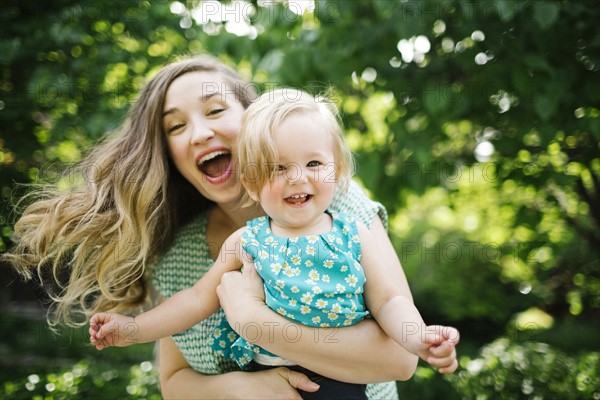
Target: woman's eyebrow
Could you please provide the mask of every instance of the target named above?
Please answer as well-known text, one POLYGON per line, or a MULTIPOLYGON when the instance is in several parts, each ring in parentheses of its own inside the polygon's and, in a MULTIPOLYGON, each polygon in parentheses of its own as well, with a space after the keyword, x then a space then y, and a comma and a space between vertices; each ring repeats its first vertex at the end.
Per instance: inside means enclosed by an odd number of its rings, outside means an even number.
MULTIPOLYGON (((209 94, 204 95, 199 98, 201 103, 205 103, 213 97, 217 95, 221 95, 221 92, 217 91, 218 92, 213 92, 209 94)), ((168 109, 163 112, 162 115, 163 118, 168 115, 178 111, 178 108, 174 107, 169 109, 168 109)))

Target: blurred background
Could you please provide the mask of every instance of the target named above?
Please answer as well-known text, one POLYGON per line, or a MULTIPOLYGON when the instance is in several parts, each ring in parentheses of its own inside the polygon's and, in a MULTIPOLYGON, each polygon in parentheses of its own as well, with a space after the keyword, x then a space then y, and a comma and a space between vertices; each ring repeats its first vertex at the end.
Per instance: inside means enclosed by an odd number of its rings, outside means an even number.
MULTIPOLYGON (((596 1, 379 1, 165 1, 3 1, 0 7, 0 251, 11 247, 12 226, 18 214, 13 205, 28 189, 21 184, 47 182, 68 185, 60 176, 105 134, 119 126, 142 84, 161 66, 181 55, 209 52, 231 64, 260 89, 292 85, 315 93, 328 91, 342 111, 347 137, 359 165, 356 180, 390 211, 390 234, 409 280, 416 302, 426 321, 453 325, 461 329, 460 371, 446 378, 421 363, 412 381, 398 383, 401 399, 600 399, 600 71, 600 7, 596 1)), ((152 344, 97 352, 88 345, 86 329, 64 328, 55 336, 44 323, 44 288, 38 283, 22 283, 6 264, 0 267, 0 397, 4 399, 31 398, 160 398, 152 344)))

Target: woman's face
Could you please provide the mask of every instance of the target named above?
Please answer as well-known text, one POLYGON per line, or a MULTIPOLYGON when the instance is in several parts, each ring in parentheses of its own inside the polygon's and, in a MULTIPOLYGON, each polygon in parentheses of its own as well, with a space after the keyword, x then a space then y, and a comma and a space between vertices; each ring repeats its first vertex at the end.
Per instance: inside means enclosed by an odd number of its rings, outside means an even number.
POLYGON ((240 184, 233 163, 233 145, 240 130, 242 116, 244 108, 222 76, 216 72, 189 72, 174 80, 167 91, 163 112, 163 129, 166 134, 169 153, 175 165, 182 175, 205 197, 220 204, 236 200, 240 194, 240 184))

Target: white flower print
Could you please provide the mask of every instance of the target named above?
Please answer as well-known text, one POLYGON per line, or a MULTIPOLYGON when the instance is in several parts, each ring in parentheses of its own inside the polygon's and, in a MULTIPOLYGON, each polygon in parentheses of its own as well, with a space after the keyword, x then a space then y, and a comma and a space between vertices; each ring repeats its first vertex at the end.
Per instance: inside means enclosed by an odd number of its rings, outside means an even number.
POLYGON ((347 265, 343 265, 340 269, 341 272, 347 272, 349 268, 347 265))
POLYGON ((292 293, 299 293, 300 290, 299 289, 297 286, 292 286, 290 289, 292 293))
POLYGON ((314 316, 316 317, 313 317, 311 321, 312 321, 313 324, 317 325, 321 322, 321 318, 318 316, 314 316))
POLYGON ((319 299, 315 302, 315 307, 321 309, 325 308, 328 304, 327 300, 319 299))
POLYGON ((358 281, 358 278, 353 274, 349 274, 345 279, 346 282, 349 286, 354 287, 355 287, 358 281))
POLYGON ((276 283, 275 283, 278 288, 284 288, 285 286, 285 285, 284 281, 279 279, 280 280, 276 280, 276 283))
POLYGON ((290 305, 288 306, 295 307, 297 306, 297 300, 293 299, 290 299, 288 303, 290 305))
POLYGON ((331 312, 339 314, 340 312, 341 314, 342 309, 339 303, 334 303, 331 308, 331 312))
POLYGON ((314 298, 314 294, 313 294, 309 292, 305 292, 301 297, 301 299, 300 301, 306 304, 311 304, 314 298))
POLYGON ((313 244, 317 242, 318 238, 318 237, 314 235, 311 235, 307 237, 307 239, 310 244, 313 244))
POLYGON ((258 257, 262 260, 267 259, 268 257, 268 252, 264 250, 260 250, 258 253, 258 257))
POLYGON ((291 257, 292 264, 297 265, 299 265, 301 262, 302 261, 300 256, 299 255, 295 255, 291 257))
POLYGON ((323 292, 323 290, 318 286, 314 286, 312 289, 315 294, 319 294, 323 292))
POLYGON ((330 281, 330 276, 326 274, 323 274, 321 278, 322 282, 327 283, 331 282, 330 281))
POLYGON ((334 265, 333 260, 329 259, 323 262, 323 266, 326 268, 331 269, 333 266, 334 265))
POLYGON ((304 305, 300 307, 300 311, 303 315, 307 314, 311 312, 311 308, 309 306, 305 305, 304 305))
POLYGON ((313 266, 313 262, 310 260, 306 260, 305 262, 305 266, 309 268, 313 266))
POLYGON ((320 278, 320 274, 314 269, 310 271, 309 274, 308 273, 310 279, 314 281, 318 281, 320 278))
POLYGON ((244 354, 243 356, 238 359, 241 364, 244 365, 252 361, 252 357, 247 354, 244 354))
POLYGON ((337 314, 333 312, 329 312, 327 315, 329 319, 329 320, 333 321, 337 319, 338 318, 338 314, 337 314))
POLYGON ((305 251, 306 254, 309 255, 314 256, 316 254, 314 246, 306 246, 305 251))
POLYGON ((274 274, 278 275, 282 268, 282 265, 279 263, 274 263, 272 264, 271 265, 271 270, 274 274))
POLYGON ((336 291, 337 293, 341 293, 345 292, 346 288, 345 286, 339 283, 337 283, 336 286, 336 291))
POLYGON ((282 307, 281 307, 276 310, 277 312, 278 313, 284 316, 288 315, 287 314, 284 308, 282 307))

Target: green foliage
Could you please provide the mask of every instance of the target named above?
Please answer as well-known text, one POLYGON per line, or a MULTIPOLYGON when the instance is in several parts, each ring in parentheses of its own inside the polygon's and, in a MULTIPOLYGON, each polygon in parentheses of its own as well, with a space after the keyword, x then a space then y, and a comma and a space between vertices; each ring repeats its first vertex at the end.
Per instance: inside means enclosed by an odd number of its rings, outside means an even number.
POLYGON ((583 353, 575 358, 547 344, 536 342, 513 343, 506 338, 501 338, 482 348, 480 356, 473 359, 466 357, 461 358, 462 370, 456 374, 448 376, 448 380, 464 399, 533 399, 550 398, 573 399, 594 399, 600 397, 600 353, 596 352, 583 353))
POLYGON ((157 368, 154 363, 153 344, 145 344, 122 348, 109 349, 99 352, 88 343, 89 335, 86 327, 78 329, 61 328, 58 333, 51 333, 43 320, 3 312, 0 334, 0 373, 2 380, 0 387, 0 398, 5 399, 36 399, 105 398, 110 399, 127 397, 132 398, 160 399, 157 368))
POLYGON ((29 375, 24 379, 4 382, 0 392, 3 399, 21 399, 25 398, 44 399, 96 398, 100 397, 109 399, 126 397, 132 399, 162 399, 158 387, 158 374, 152 363, 147 361, 140 364, 132 366, 128 369, 119 366, 115 367, 105 363, 92 363, 86 359, 78 362, 68 369, 46 374, 41 376, 35 373, 29 375))

